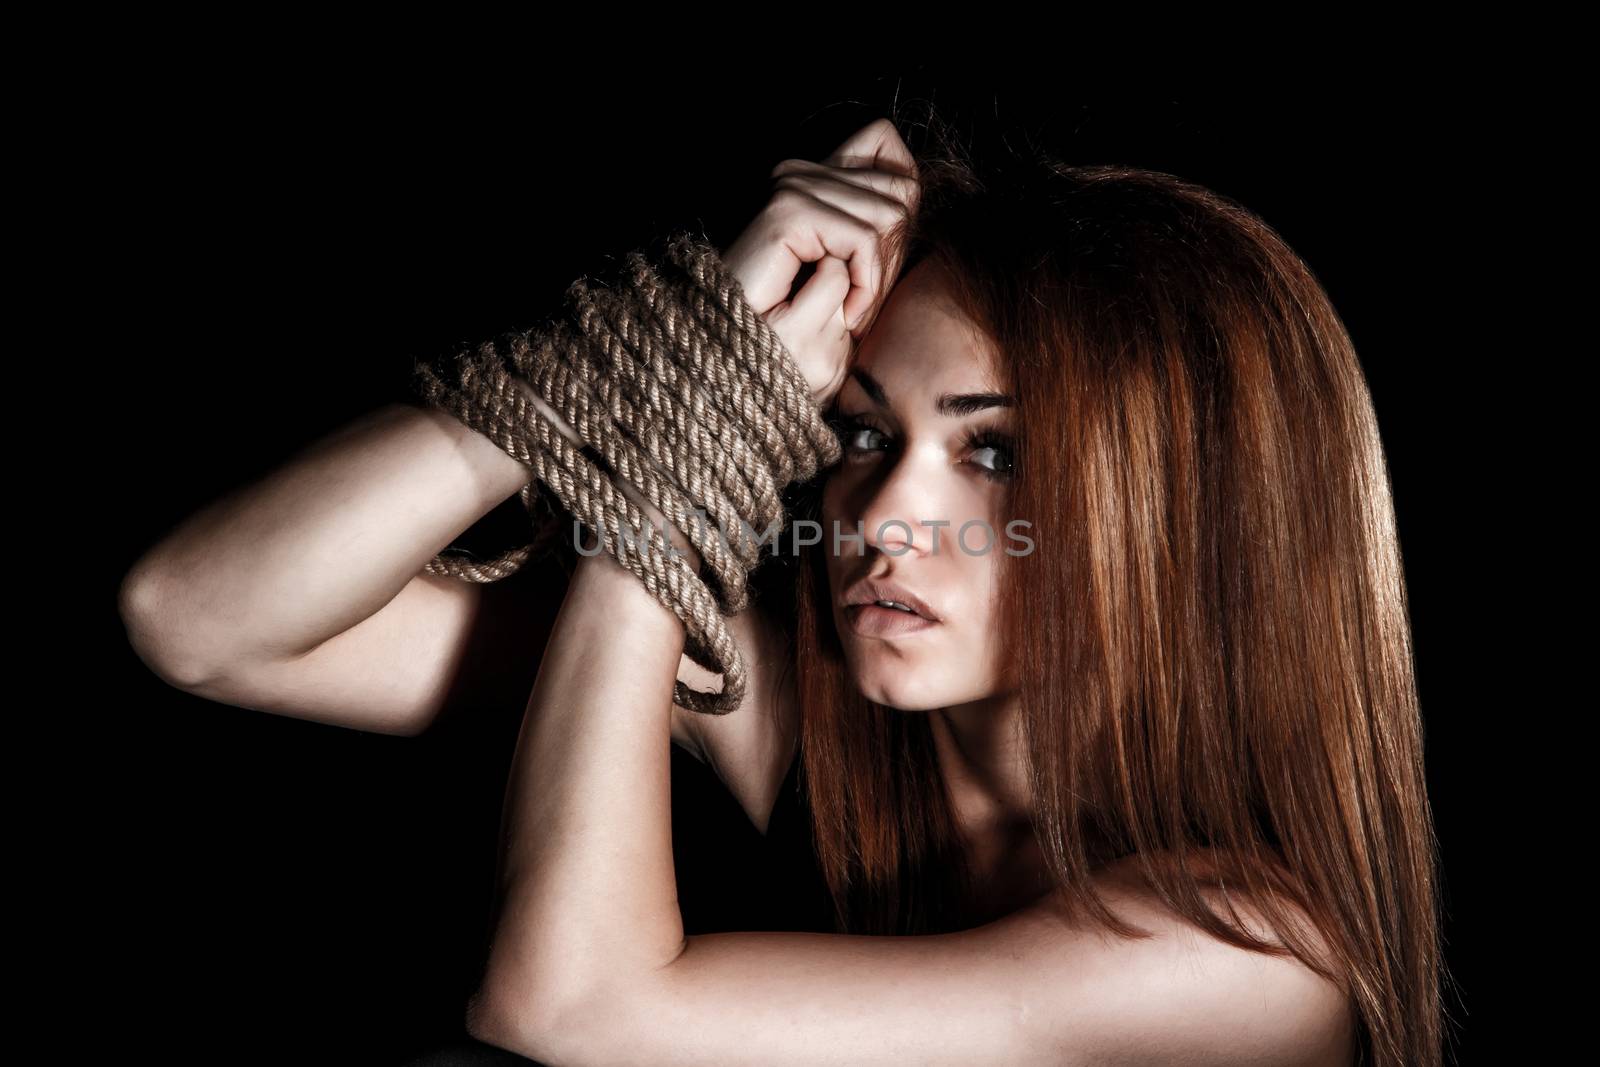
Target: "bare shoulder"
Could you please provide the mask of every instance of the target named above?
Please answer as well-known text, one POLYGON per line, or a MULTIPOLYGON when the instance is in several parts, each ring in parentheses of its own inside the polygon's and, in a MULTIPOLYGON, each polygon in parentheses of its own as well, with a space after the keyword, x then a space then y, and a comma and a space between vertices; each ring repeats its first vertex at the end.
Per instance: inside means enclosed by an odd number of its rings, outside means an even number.
MULTIPOLYGON (((726 620, 743 657, 750 677, 745 700, 739 709, 717 717, 675 708, 701 755, 739 802, 753 824, 764 834, 781 785, 794 756, 798 735, 798 700, 786 642, 768 609, 758 604, 726 620)), ((719 679, 684 656, 680 664, 678 678, 695 689, 710 690, 718 687, 719 679)))
MULTIPOLYGON (((1094 882, 1113 913, 1150 936, 1125 940, 1108 932, 1087 937, 1081 926, 1063 940, 1058 966, 1072 973, 1081 992, 1086 965, 1097 976, 1083 1009, 1097 1016, 1093 1023, 1079 1016, 1077 1032, 1103 1035, 1107 1057, 1126 1057, 1131 1062, 1161 1062, 1166 1058, 1184 1058, 1195 1063, 1265 1063, 1314 1067, 1352 1064, 1355 1052, 1355 1016, 1346 994, 1291 954, 1275 955, 1238 947, 1210 934, 1167 906, 1144 880, 1136 857, 1127 857, 1097 871, 1094 882)), ((1203 892, 1214 909, 1272 945, 1283 947, 1258 906, 1238 895, 1208 889, 1203 892)), ((1304 912, 1285 900, 1296 926, 1314 943, 1316 956, 1327 961, 1329 952, 1304 912)), ((1034 922, 1060 915, 1054 901, 1045 900, 1028 909, 1034 922)), ((1197 865, 1206 867, 1205 856, 1196 855, 1197 865)))

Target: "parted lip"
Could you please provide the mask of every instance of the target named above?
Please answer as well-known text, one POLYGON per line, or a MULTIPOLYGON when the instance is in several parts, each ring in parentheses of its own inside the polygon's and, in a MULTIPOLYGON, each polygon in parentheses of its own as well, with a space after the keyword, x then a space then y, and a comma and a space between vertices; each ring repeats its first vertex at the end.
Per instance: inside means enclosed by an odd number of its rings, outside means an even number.
POLYGON ((848 587, 844 599, 846 607, 874 603, 879 600, 897 601, 904 604, 926 619, 937 622, 942 618, 918 595, 906 587, 887 578, 876 578, 868 577, 848 587))

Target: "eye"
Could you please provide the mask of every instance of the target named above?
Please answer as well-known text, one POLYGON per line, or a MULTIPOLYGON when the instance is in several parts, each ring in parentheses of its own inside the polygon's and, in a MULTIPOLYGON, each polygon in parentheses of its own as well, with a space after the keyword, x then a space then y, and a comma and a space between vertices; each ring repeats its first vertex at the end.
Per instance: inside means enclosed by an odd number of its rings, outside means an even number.
MULTIPOLYGON (((962 451, 973 455, 973 464, 985 478, 995 482, 1009 481, 1014 475, 1015 446, 1011 436, 991 430, 970 431, 961 442, 962 451)), ((847 455, 859 456, 888 451, 892 444, 891 435, 857 415, 840 415, 828 420, 847 455)))
POLYGON ((984 430, 969 433, 964 442, 965 449, 970 450, 979 458, 978 465, 981 472, 992 481, 1005 481, 1013 477, 1015 472, 1015 460, 1014 445, 1009 436, 992 431, 984 430))
POLYGON ((875 452, 886 450, 881 446, 874 446, 869 443, 875 435, 880 438, 887 438, 887 434, 856 416, 841 415, 829 420, 839 438, 842 447, 850 453, 875 452))

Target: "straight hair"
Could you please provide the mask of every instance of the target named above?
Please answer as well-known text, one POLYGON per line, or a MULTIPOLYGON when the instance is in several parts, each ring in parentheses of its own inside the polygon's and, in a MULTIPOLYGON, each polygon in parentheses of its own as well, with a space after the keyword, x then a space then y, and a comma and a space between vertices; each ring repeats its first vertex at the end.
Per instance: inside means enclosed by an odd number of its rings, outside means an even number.
MULTIPOLYGON (((1264 220, 1231 199, 1173 175, 1128 166, 1069 165, 1033 148, 978 159, 930 106, 912 122, 894 115, 898 127, 927 135, 914 144, 923 192, 916 210, 884 240, 906 272, 927 259, 940 264, 956 305, 995 343, 1001 387, 1018 398, 1016 474, 1007 486, 1006 516, 1029 520, 1036 548, 1024 557, 995 552, 1005 613, 999 640, 1017 680, 1037 839, 1066 913, 1130 938, 1143 934, 1111 913, 1089 876, 1107 861, 1131 856, 1154 893, 1173 911, 1231 945, 1296 958, 1346 991, 1360 1024, 1361 1062, 1390 1067, 1441 1062, 1442 1026, 1436 842, 1428 796, 1407 598, 1388 473, 1370 394, 1351 339, 1314 273, 1264 220), (1205 891, 1222 887, 1254 904, 1282 947, 1216 912, 1205 891), (1309 937, 1290 906, 1316 925, 1309 937)), ((801 781, 839 932, 903 934, 951 931, 969 924, 972 887, 926 716, 872 704, 851 684, 831 612, 823 542, 794 569, 794 662, 801 709, 801 781)), ((815 494, 797 510, 815 514, 815 494)))

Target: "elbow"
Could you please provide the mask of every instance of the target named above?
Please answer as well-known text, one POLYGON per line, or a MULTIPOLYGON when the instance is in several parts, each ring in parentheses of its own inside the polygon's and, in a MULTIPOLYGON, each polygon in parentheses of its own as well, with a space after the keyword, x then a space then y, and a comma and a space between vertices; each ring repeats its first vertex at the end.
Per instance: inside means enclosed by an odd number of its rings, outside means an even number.
POLYGON ((131 647, 140 660, 163 681, 176 688, 192 692, 204 686, 215 673, 195 656, 185 654, 182 642, 176 639, 170 621, 172 602, 164 579, 147 567, 136 564, 122 579, 117 592, 117 609, 131 647))
POLYGON ((599 1047, 589 1035, 586 1021, 591 1015, 572 1001, 556 1002, 531 990, 527 984, 491 976, 487 978, 468 1002, 465 1024, 468 1034, 477 1040, 552 1067, 592 1062, 599 1047))
POLYGON ((464 1028, 473 1039, 530 1059, 534 1056, 522 1036, 528 1025, 506 1008, 502 1000, 487 987, 482 987, 469 999, 464 1028))
POLYGON ((487 987, 482 987, 468 999, 465 1020, 465 1029, 469 1036, 478 1041, 512 1052, 520 1054, 519 1045, 509 1020, 498 1001, 491 998, 490 991, 487 987))

